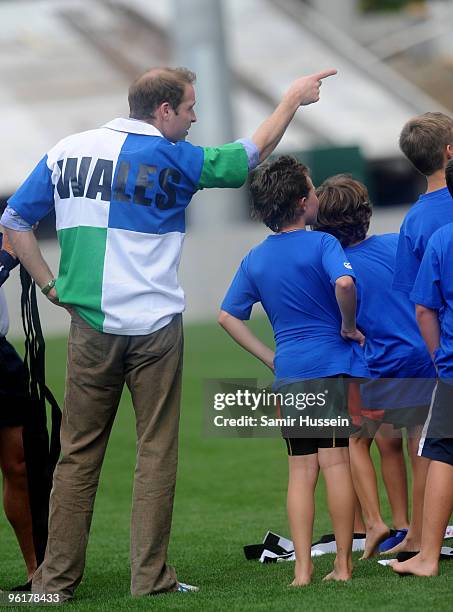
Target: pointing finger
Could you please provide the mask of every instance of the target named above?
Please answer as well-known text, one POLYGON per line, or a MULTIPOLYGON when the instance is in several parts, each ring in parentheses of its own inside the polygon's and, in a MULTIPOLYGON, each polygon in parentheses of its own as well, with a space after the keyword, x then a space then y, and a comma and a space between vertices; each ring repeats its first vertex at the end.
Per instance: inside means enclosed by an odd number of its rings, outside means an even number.
POLYGON ((321 80, 330 76, 336 75, 338 71, 335 69, 329 69, 331 70, 326 70, 312 75, 314 79, 319 80, 321 80))

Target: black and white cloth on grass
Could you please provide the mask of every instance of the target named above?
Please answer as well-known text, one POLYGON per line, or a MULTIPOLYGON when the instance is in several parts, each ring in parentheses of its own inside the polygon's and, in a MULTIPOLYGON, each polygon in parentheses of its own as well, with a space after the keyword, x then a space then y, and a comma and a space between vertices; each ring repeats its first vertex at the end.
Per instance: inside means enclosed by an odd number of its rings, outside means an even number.
MULTIPOLYGON (((273 563, 287 561, 295 561, 294 545, 292 541, 269 530, 265 535, 262 543, 249 545, 244 546, 244 553, 247 560, 258 560, 262 563, 273 563)), ((311 551, 311 556, 315 557, 330 553, 336 553, 336 544, 334 534, 325 534, 318 540, 312 544, 311 551)), ((353 533, 353 540, 352 551, 363 551, 365 547, 366 534, 360 533, 353 533)), ((447 547, 443 547, 442 552, 445 558, 449 557, 453 558, 453 548, 447 547)), ((448 526, 445 533, 445 539, 453 538, 453 526, 448 526)))

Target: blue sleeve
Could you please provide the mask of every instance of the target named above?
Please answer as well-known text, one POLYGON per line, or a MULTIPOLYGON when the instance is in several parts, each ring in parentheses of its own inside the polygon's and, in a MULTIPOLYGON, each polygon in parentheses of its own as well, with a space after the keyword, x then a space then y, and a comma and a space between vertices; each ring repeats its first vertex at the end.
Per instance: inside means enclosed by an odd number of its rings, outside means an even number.
POLYGON ((248 263, 247 256, 242 262, 233 280, 221 305, 221 309, 227 312, 231 315, 242 320, 249 320, 253 305, 260 300, 260 297, 256 288, 247 271, 248 263))
POLYGON ((414 285, 420 264, 420 258, 410 236, 405 232, 405 224, 403 223, 399 237, 396 258, 396 262, 392 287, 396 290, 401 291, 409 295, 414 285))
POLYGON ((45 155, 25 181, 8 201, 8 205, 13 209, 26 221, 32 226, 48 214, 54 206, 54 186, 52 182, 52 173, 47 164, 47 155, 45 155))
POLYGON ((355 275, 344 251, 339 241, 334 237, 328 234, 324 234, 321 241, 322 257, 322 263, 324 270, 329 277, 332 284, 334 284, 337 279, 342 276, 348 275, 355 279, 355 275))
POLYGON ((420 266, 410 298, 415 303, 436 310, 441 309, 444 305, 441 287, 441 271, 438 251, 439 247, 438 237, 433 235, 428 244, 420 266))

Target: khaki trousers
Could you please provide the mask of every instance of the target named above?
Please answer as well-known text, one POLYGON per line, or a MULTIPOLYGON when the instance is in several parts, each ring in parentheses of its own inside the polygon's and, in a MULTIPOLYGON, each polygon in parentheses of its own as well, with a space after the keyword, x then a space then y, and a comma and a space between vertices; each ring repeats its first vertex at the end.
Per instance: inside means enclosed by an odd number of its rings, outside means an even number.
POLYGON ((49 537, 44 561, 33 578, 33 592, 60 594, 62 600, 71 598, 83 575, 86 551, 96 492, 107 444, 125 381, 130 391, 135 412, 137 441, 131 524, 131 591, 134 596, 175 590, 177 583, 175 571, 166 562, 172 515, 177 463, 183 345, 182 316, 177 314, 165 328, 146 336, 121 336, 97 332, 74 313, 69 338, 66 386, 61 435, 62 455, 55 471, 50 502, 49 537))

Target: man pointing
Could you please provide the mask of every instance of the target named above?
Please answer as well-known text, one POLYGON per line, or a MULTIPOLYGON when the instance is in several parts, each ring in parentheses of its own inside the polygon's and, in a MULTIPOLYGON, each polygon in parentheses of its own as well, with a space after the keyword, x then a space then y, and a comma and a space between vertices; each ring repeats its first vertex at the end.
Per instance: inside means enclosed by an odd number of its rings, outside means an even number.
POLYGON ((19 258, 48 299, 71 310, 72 319, 69 340, 65 402, 61 433, 62 456, 55 472, 50 504, 49 537, 45 559, 34 576, 33 591, 60 594, 60 601, 71 598, 82 577, 95 496, 104 455, 124 383, 130 389, 136 417, 137 449, 131 528, 131 593, 141 595, 194 589, 179 582, 174 569, 166 563, 176 476, 182 364, 182 313, 184 309, 184 293, 176 280, 185 230, 185 210, 197 189, 219 187, 241 187, 250 171, 275 149, 299 106, 318 102, 321 80, 337 72, 330 70, 295 80, 271 115, 250 138, 212 148, 195 146, 184 141, 195 116, 194 73, 184 68, 155 68, 139 77, 129 89, 130 118, 117 118, 102 127, 65 138, 48 152, 9 201, 1 221, 19 258), (54 208, 61 253, 59 271, 56 279, 39 249, 30 227, 54 208))

